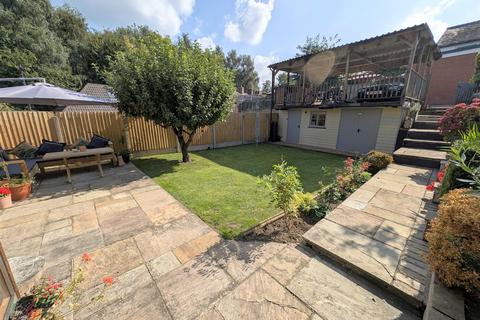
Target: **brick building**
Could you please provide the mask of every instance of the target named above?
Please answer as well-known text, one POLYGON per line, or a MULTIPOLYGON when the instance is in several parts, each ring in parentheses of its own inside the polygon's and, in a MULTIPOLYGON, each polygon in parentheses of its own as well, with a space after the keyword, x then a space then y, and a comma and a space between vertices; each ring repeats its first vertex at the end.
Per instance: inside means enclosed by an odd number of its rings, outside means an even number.
POLYGON ((444 33, 439 40, 437 44, 442 54, 442 58, 433 62, 431 70, 431 75, 426 102, 427 105, 451 105, 455 103, 457 87, 460 83, 464 83, 470 81, 474 72, 475 66, 475 55, 480 52, 480 20, 472 22, 450 27, 444 33))

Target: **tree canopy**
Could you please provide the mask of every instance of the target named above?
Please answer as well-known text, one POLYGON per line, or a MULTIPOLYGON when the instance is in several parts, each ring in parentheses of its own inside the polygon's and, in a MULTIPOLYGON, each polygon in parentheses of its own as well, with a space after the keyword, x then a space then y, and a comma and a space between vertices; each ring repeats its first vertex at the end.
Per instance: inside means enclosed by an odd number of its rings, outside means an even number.
POLYGON ((247 91, 251 90, 255 91, 255 92, 259 90, 259 78, 257 73, 255 70, 254 62, 251 56, 246 54, 242 54, 238 55, 236 50, 231 50, 226 54, 225 59, 225 66, 234 72, 235 82, 238 91, 242 87, 247 91))
POLYGON ((271 81, 269 80, 265 80, 263 84, 262 85, 262 94, 270 94, 271 92, 271 81))
POLYGON ((142 116, 162 126, 171 127, 177 138, 182 150, 182 158, 184 162, 189 162, 188 148, 197 129, 204 126, 208 126, 225 117, 232 108, 235 90, 232 72, 224 66, 223 56, 214 51, 201 49, 197 42, 188 43, 181 41, 176 45, 168 38, 164 38, 156 34, 150 34, 134 43, 129 43, 125 50, 117 53, 115 59, 111 64, 111 69, 107 74, 107 83, 111 85, 119 101, 118 108, 127 115, 137 117, 142 116))
POLYGON ((341 40, 337 33, 333 36, 328 37, 322 36, 321 38, 320 33, 312 37, 307 36, 306 43, 297 46, 297 50, 300 52, 295 55, 300 56, 310 54, 317 53, 331 48, 336 46, 341 40))

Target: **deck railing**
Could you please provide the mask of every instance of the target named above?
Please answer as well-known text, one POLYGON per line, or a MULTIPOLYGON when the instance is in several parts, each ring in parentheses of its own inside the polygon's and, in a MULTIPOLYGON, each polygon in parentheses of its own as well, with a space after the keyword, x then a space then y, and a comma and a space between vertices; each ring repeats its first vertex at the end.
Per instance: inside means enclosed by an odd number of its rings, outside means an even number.
POLYGON ((348 80, 345 84, 345 77, 341 76, 332 78, 328 78, 322 83, 318 85, 284 85, 276 87, 274 91, 275 103, 276 107, 287 106, 316 105, 347 103, 391 102, 396 102, 404 98, 412 99, 418 101, 423 101, 426 90, 426 80, 419 74, 412 70, 409 82, 407 73, 389 75, 360 73, 348 75, 348 80))

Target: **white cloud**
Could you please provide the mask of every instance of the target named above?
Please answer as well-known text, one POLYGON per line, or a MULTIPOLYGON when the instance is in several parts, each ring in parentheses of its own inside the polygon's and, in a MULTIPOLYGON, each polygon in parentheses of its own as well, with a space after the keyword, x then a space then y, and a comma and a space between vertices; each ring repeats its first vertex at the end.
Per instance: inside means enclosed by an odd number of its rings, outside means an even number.
POLYGON ((257 71, 259 77, 259 81, 260 85, 264 83, 267 80, 271 80, 271 72, 268 68, 268 64, 269 65, 278 61, 279 59, 278 57, 272 54, 268 56, 258 55, 255 56, 254 59, 255 70, 257 71))
POLYGON ((199 38, 196 40, 200 45, 202 49, 215 49, 216 44, 215 43, 213 38, 215 37, 213 36, 205 36, 200 38, 199 38))
POLYGON ((178 34, 183 23, 192 13, 195 4, 195 0, 104 0, 100 1, 96 0, 64 0, 62 1, 78 9, 95 28, 114 28, 118 26, 133 25, 147 25, 162 34, 172 36, 178 34))
POLYGON ((408 27, 427 22, 434 36, 437 41, 449 25, 438 17, 443 14, 456 0, 442 0, 431 6, 429 5, 421 9, 417 9, 412 13, 405 18, 402 24, 402 27, 408 27))
POLYGON ((242 42, 255 45, 261 42, 264 33, 271 18, 271 14, 274 6, 274 0, 269 0, 266 3, 259 0, 236 0, 236 8, 235 19, 227 21, 224 31, 224 36, 233 42, 242 42))

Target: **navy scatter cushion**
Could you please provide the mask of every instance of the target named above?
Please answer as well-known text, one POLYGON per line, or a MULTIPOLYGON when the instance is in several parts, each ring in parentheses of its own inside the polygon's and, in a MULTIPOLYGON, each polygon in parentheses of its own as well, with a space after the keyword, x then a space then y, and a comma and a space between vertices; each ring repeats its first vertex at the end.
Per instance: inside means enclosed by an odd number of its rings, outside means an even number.
POLYGON ((8 154, 5 150, 0 147, 0 159, 1 159, 5 161, 9 161, 10 159, 9 155, 8 154))
POLYGON ((32 159, 35 157, 35 153, 37 149, 25 141, 22 141, 21 143, 17 145, 13 150, 12 148, 12 153, 20 159, 32 159))
POLYGON ((98 148, 102 148, 107 147, 110 140, 101 136, 97 135, 94 134, 90 142, 87 146, 87 148, 92 149, 98 148))
POLYGON ((64 150, 65 144, 47 140, 42 140, 42 143, 35 153, 35 156, 42 156, 46 154, 47 153, 56 152, 60 152, 64 150))

